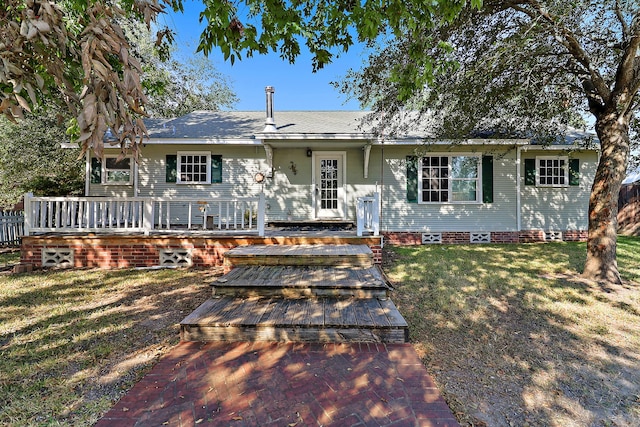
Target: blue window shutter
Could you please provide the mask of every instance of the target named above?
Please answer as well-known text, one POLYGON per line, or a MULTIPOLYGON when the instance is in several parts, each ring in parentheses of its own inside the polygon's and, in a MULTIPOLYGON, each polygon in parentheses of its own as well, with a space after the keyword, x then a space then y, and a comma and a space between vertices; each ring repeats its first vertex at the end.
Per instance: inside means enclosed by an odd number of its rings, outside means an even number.
POLYGON ((418 203, 418 160, 417 156, 406 156, 406 170, 407 186, 406 190, 407 196, 407 201, 410 203, 418 203))
POLYGON ((211 183, 222 183, 222 155, 211 155, 211 183))
POLYGON ((536 159, 524 159, 525 173, 525 185, 536 185, 536 159))
POLYGON ((569 185, 574 186, 579 186, 580 184, 580 174, 579 172, 580 168, 580 164, 579 159, 570 159, 569 162, 569 185))
POLYGON ((177 183, 177 155, 171 154, 166 156, 165 166, 166 168, 166 183, 177 183))
POLYGON ((93 157, 91 159, 90 182, 90 183, 95 184, 99 184, 103 181, 101 181, 102 175, 102 168, 100 159, 93 157))
POLYGON ((493 156, 487 156, 482 156, 482 185, 483 203, 493 203, 493 156))

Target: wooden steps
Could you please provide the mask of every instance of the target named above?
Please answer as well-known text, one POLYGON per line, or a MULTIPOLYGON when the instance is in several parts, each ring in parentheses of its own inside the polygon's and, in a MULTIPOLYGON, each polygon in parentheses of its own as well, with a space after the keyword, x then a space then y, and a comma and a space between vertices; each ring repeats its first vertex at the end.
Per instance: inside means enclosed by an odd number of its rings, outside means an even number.
POLYGON ((304 266, 338 266, 369 267, 373 266, 373 254, 367 245, 256 245, 254 246, 240 246, 230 250, 225 255, 225 263, 233 267, 252 265, 273 266, 277 265, 304 266))
POLYGON ((391 300, 372 298, 338 298, 334 297, 314 298, 270 298, 258 297, 240 298, 229 296, 221 296, 207 301, 181 322, 182 333, 181 338, 188 341, 260 341, 299 342, 374 342, 403 343, 407 341, 408 326, 391 300))
POLYGON ((307 297, 336 296, 366 298, 388 298, 389 289, 378 267, 367 267, 277 266, 242 266, 234 269, 226 275, 216 280, 212 285, 214 295, 227 296, 241 296, 246 297, 255 296, 296 298, 307 297))
POLYGON ((401 343, 408 341, 408 326, 389 297, 389 289, 380 270, 373 265, 373 255, 367 245, 258 245, 237 247, 227 252, 225 262, 235 268, 212 284, 213 296, 181 322, 181 339, 189 341, 283 341, 306 342, 378 342, 401 343))

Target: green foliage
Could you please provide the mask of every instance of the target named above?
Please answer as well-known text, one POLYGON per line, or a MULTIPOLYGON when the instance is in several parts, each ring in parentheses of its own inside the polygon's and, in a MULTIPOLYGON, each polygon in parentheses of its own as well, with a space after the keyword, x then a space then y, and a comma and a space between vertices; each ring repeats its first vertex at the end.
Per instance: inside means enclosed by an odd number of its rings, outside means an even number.
POLYGON ((65 124, 60 118, 59 113, 54 109, 45 110, 41 109, 35 114, 27 114, 25 119, 16 124, 0 117, 0 189, 0 206, 10 206, 18 202, 25 193, 32 192, 36 195, 47 196, 78 195, 82 193, 84 186, 84 163, 78 159, 80 149, 61 149, 60 144, 68 141, 65 124))
MULTIPOLYGON (((434 19, 450 20, 468 3, 464 0, 446 0, 427 2, 408 2, 400 0, 358 2, 351 0, 328 1, 320 0, 287 3, 276 0, 245 0, 239 3, 205 0, 205 9, 199 18, 208 24, 201 36, 199 49, 208 54, 214 47, 220 48, 225 58, 233 62, 237 59, 257 53, 278 52, 284 60, 293 62, 300 53, 302 41, 311 53, 314 70, 322 68, 332 60, 335 55, 348 50, 355 40, 354 35, 360 42, 370 42, 385 34, 397 37, 404 35, 413 36, 432 24, 434 19)), ((483 3, 478 0, 472 0, 471 6, 477 8, 483 3)))
MULTIPOLYGON (((628 26, 639 19, 638 7, 621 1, 620 17, 615 12, 616 1, 568 1, 512 2, 486 1, 480 12, 466 6, 459 15, 433 21, 433 26, 422 27, 423 31, 382 40, 373 48, 368 62, 362 70, 352 71, 338 87, 378 113, 398 117, 408 109, 421 112, 423 120, 429 120, 435 135, 464 136, 488 129, 496 130, 496 136, 535 136, 547 142, 567 126, 584 127, 584 115, 589 109, 589 93, 585 93, 584 82, 596 85, 600 79, 613 91, 625 50, 611 47, 626 45, 621 22, 628 26), (568 40, 576 40, 587 57, 588 63, 581 63, 577 49, 557 34, 561 34, 568 40)), ((402 133, 406 128, 392 126, 386 133, 402 133)), ((636 104, 626 100, 622 110, 634 109, 636 104)), ((637 86, 631 84, 628 88, 637 95, 637 86)), ((386 119, 384 123, 399 123, 386 119)))

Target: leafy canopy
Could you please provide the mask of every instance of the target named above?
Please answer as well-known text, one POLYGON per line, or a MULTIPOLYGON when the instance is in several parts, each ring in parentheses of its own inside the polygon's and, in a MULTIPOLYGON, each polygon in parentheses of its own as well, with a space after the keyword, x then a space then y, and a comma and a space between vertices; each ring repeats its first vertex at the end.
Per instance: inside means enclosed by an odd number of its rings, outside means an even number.
MULTIPOLYGON (((46 99, 53 100, 63 105, 77 121, 79 141, 84 151, 91 146, 99 156, 103 151, 103 136, 108 127, 116 131, 123 148, 129 148, 135 153, 146 132, 142 119, 147 113, 146 106, 148 100, 141 83, 142 63, 133 54, 119 22, 130 20, 142 22, 149 26, 166 7, 182 10, 182 0, 97 0, 89 2, 74 0, 5 0, 0 10, 0 50, 3 56, 0 71, 0 112, 13 121, 46 99)), ((279 0, 203 0, 205 8, 200 17, 207 25, 201 37, 199 49, 206 54, 216 47, 231 61, 257 53, 278 52, 286 60, 293 61, 300 54, 302 42, 313 55, 313 68, 318 69, 329 63, 337 52, 346 52, 354 42, 354 31, 359 41, 372 41, 387 30, 395 36, 416 35, 436 20, 451 19, 467 4, 467 0, 445 0, 410 2, 399 0, 377 0, 361 2, 350 0, 320 0, 283 2, 279 0)), ((171 41, 171 31, 160 28, 157 38, 158 47, 171 41)), ((482 0, 469 0, 477 8, 482 0)))
MULTIPOLYGON (((388 117, 399 117, 408 109, 420 112, 435 134, 451 136, 467 136, 490 129, 506 135, 534 133, 547 141, 568 126, 584 126, 587 116, 601 114, 607 101, 612 103, 617 91, 631 94, 618 104, 622 114, 631 114, 631 135, 633 140, 638 128, 637 113, 640 63, 630 69, 637 77, 626 87, 618 87, 620 65, 629 54, 629 42, 638 32, 640 8, 635 2, 607 0, 553 1, 504 1, 488 0, 479 12, 465 7, 455 20, 442 21, 411 36, 392 37, 373 47, 367 65, 361 70, 351 71, 344 81, 336 85, 344 92, 358 98, 361 103, 388 117)), ((385 132, 403 133, 402 120, 384 120, 396 125, 385 132)))

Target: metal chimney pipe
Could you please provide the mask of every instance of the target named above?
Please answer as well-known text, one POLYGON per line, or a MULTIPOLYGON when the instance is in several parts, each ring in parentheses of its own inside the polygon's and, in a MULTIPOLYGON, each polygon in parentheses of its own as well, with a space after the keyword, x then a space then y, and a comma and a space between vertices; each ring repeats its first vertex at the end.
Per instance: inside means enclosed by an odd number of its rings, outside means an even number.
POLYGON ((276 129, 273 110, 273 95, 275 91, 274 87, 270 86, 265 87, 266 99, 266 116, 265 127, 263 132, 277 132, 277 127, 276 129))

